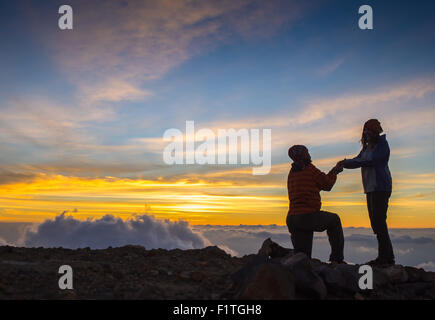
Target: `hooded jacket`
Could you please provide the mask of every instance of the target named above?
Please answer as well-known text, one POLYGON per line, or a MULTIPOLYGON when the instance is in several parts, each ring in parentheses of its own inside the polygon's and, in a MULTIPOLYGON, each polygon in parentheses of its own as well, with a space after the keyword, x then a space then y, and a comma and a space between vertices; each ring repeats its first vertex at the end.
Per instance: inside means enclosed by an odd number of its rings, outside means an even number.
POLYGON ((382 191, 391 192, 392 188, 392 179, 388 164, 390 153, 390 149, 385 134, 380 136, 377 143, 373 149, 366 148, 361 150, 361 152, 355 158, 346 160, 344 163, 344 167, 348 169, 361 168, 362 180, 365 194, 366 193, 377 191, 382 191))

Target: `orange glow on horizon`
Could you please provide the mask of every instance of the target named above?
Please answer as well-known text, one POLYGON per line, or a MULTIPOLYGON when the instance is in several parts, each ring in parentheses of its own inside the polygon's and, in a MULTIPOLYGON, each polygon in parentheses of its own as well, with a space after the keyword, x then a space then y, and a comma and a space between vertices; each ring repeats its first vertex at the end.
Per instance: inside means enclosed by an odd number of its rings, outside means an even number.
MULTIPOLYGON (((95 179, 42 174, 32 181, 0 185, 0 222, 41 222, 48 218, 52 218, 65 211, 79 219, 95 218, 109 214, 126 219, 137 214, 150 214, 158 218, 174 220, 185 220, 194 225, 213 224, 221 225, 258 224, 267 225, 271 224, 284 225, 288 207, 288 201, 285 188, 280 181, 268 181, 264 184, 254 181, 219 181, 207 180, 209 177, 193 182, 184 179, 175 181, 147 180, 107 177, 95 179)), ((435 199, 418 197, 412 198, 403 196, 398 198, 393 196, 390 203, 388 226, 398 228, 435 228, 435 220, 433 212, 435 199)), ((324 210, 339 213, 344 227, 370 227, 366 207, 364 194, 335 191, 322 194, 324 210)))

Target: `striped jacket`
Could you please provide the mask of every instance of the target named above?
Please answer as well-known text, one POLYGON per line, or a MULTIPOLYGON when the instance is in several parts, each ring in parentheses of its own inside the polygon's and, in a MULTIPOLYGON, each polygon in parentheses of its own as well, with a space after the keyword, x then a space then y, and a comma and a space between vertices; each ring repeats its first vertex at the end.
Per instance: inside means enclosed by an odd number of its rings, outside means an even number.
POLYGON ((331 172, 327 174, 323 173, 312 164, 310 164, 300 171, 294 170, 290 170, 287 181, 288 195, 290 203, 289 208, 289 214, 294 215, 318 212, 321 208, 321 201, 320 192, 321 190, 330 191, 335 183, 337 176, 335 173, 331 172))

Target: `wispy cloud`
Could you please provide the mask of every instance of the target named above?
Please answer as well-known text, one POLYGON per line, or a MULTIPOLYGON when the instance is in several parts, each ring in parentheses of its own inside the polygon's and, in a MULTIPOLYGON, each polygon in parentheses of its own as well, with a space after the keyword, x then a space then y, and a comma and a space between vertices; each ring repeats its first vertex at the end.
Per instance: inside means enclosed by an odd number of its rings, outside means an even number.
MULTIPOLYGON (((419 135, 431 132, 435 120, 435 110, 432 106, 433 101, 426 101, 426 97, 435 92, 435 82, 431 79, 419 79, 393 85, 388 85, 383 88, 377 88, 365 93, 354 92, 344 94, 334 97, 314 98, 308 99, 296 108, 296 106, 292 107, 292 111, 281 111, 277 114, 273 114, 245 116, 241 119, 215 119, 201 124, 197 129, 208 128, 216 132, 220 128, 272 128, 272 149, 277 150, 284 150, 292 144, 304 144, 310 146, 320 146, 350 142, 357 143, 360 138, 364 121, 373 118, 379 118, 386 132, 400 138, 407 134, 419 135), (410 104, 419 105, 423 103, 423 107, 409 109, 410 104)), ((163 150, 164 143, 162 139, 153 138, 148 141, 153 150, 163 150)))
POLYGON ((229 126, 237 128, 264 127, 284 128, 288 129, 294 127, 303 129, 310 125, 324 127, 325 123, 335 127, 335 131, 345 128, 349 129, 358 124, 360 131, 362 128, 361 119, 387 114, 394 120, 387 120, 395 126, 402 127, 408 123, 401 120, 410 116, 414 119, 413 123, 422 120, 433 121, 427 117, 433 113, 433 108, 429 108, 432 102, 428 102, 427 108, 417 108, 409 111, 408 104, 422 99, 426 96, 435 92, 435 80, 430 79, 417 79, 392 85, 386 85, 382 88, 375 88, 367 92, 361 93, 356 88, 354 92, 344 93, 334 97, 307 97, 304 102, 296 106, 292 106, 291 111, 282 111, 278 114, 268 114, 261 117, 246 117, 242 120, 224 121, 219 120, 211 123, 216 127, 222 126, 224 122, 229 126))
POLYGON ((171 69, 192 57, 228 41, 239 38, 257 38, 274 33, 281 25, 300 18, 303 6, 294 1, 273 1, 269 2, 240 0, 208 1, 200 1, 180 0, 175 2, 167 0, 157 1, 132 1, 126 2, 106 1, 99 3, 81 0, 74 3, 75 11, 81 13, 75 15, 75 30, 67 35, 54 32, 51 26, 41 30, 40 20, 35 20, 35 31, 44 34, 45 41, 53 52, 59 66, 76 85, 81 94, 96 100, 107 101, 134 100, 148 96, 151 91, 143 88, 144 82, 160 77, 171 69))
POLYGON ((340 57, 331 61, 327 64, 317 70, 317 72, 320 76, 324 76, 328 75, 332 73, 340 67, 345 61, 346 60, 345 57, 340 57))
POLYGON ((96 143, 93 137, 84 132, 84 127, 87 122, 97 122, 111 119, 114 111, 110 108, 89 107, 89 105, 80 105, 76 106, 54 101, 50 99, 38 97, 24 97, 26 96, 8 100, 1 106, 2 116, 0 119, 0 135, 2 138, 2 142, 32 144, 38 146, 42 146, 67 147, 71 148, 90 143, 96 143))
POLYGON ((149 97, 153 95, 150 90, 142 89, 126 81, 110 79, 92 86, 87 85, 81 88, 82 100, 91 103, 95 103, 99 101, 117 102, 126 100, 133 101, 142 101, 149 97))
POLYGON ((372 92, 361 94, 347 94, 336 98, 326 99, 311 103, 305 108, 303 113, 298 118, 298 122, 302 124, 321 120, 329 116, 342 114, 346 116, 341 118, 349 119, 349 114, 352 113, 357 116, 364 114, 376 112, 380 112, 379 107, 390 109, 399 109, 406 102, 412 99, 418 99, 423 98, 426 94, 435 92, 435 82, 430 79, 424 79, 422 80, 416 80, 405 84, 388 87, 372 92), (397 103, 391 107, 390 103, 397 103))

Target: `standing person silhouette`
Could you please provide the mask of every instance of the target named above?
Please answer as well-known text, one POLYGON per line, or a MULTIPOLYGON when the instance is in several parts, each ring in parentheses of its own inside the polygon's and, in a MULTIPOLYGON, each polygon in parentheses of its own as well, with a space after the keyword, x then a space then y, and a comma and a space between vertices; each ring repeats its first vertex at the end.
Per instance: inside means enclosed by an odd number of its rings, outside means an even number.
POLYGON ((386 135, 380 135, 383 131, 380 122, 376 119, 370 119, 364 125, 361 141, 362 149, 356 158, 343 160, 337 163, 348 169, 361 168, 363 186, 366 197, 368 211, 372 229, 376 235, 378 243, 378 257, 374 260, 368 262, 366 264, 383 266, 394 265, 395 261, 392 244, 389 236, 387 224, 387 212, 389 199, 392 191, 392 179, 388 164, 390 153, 389 145, 386 139, 386 135))

